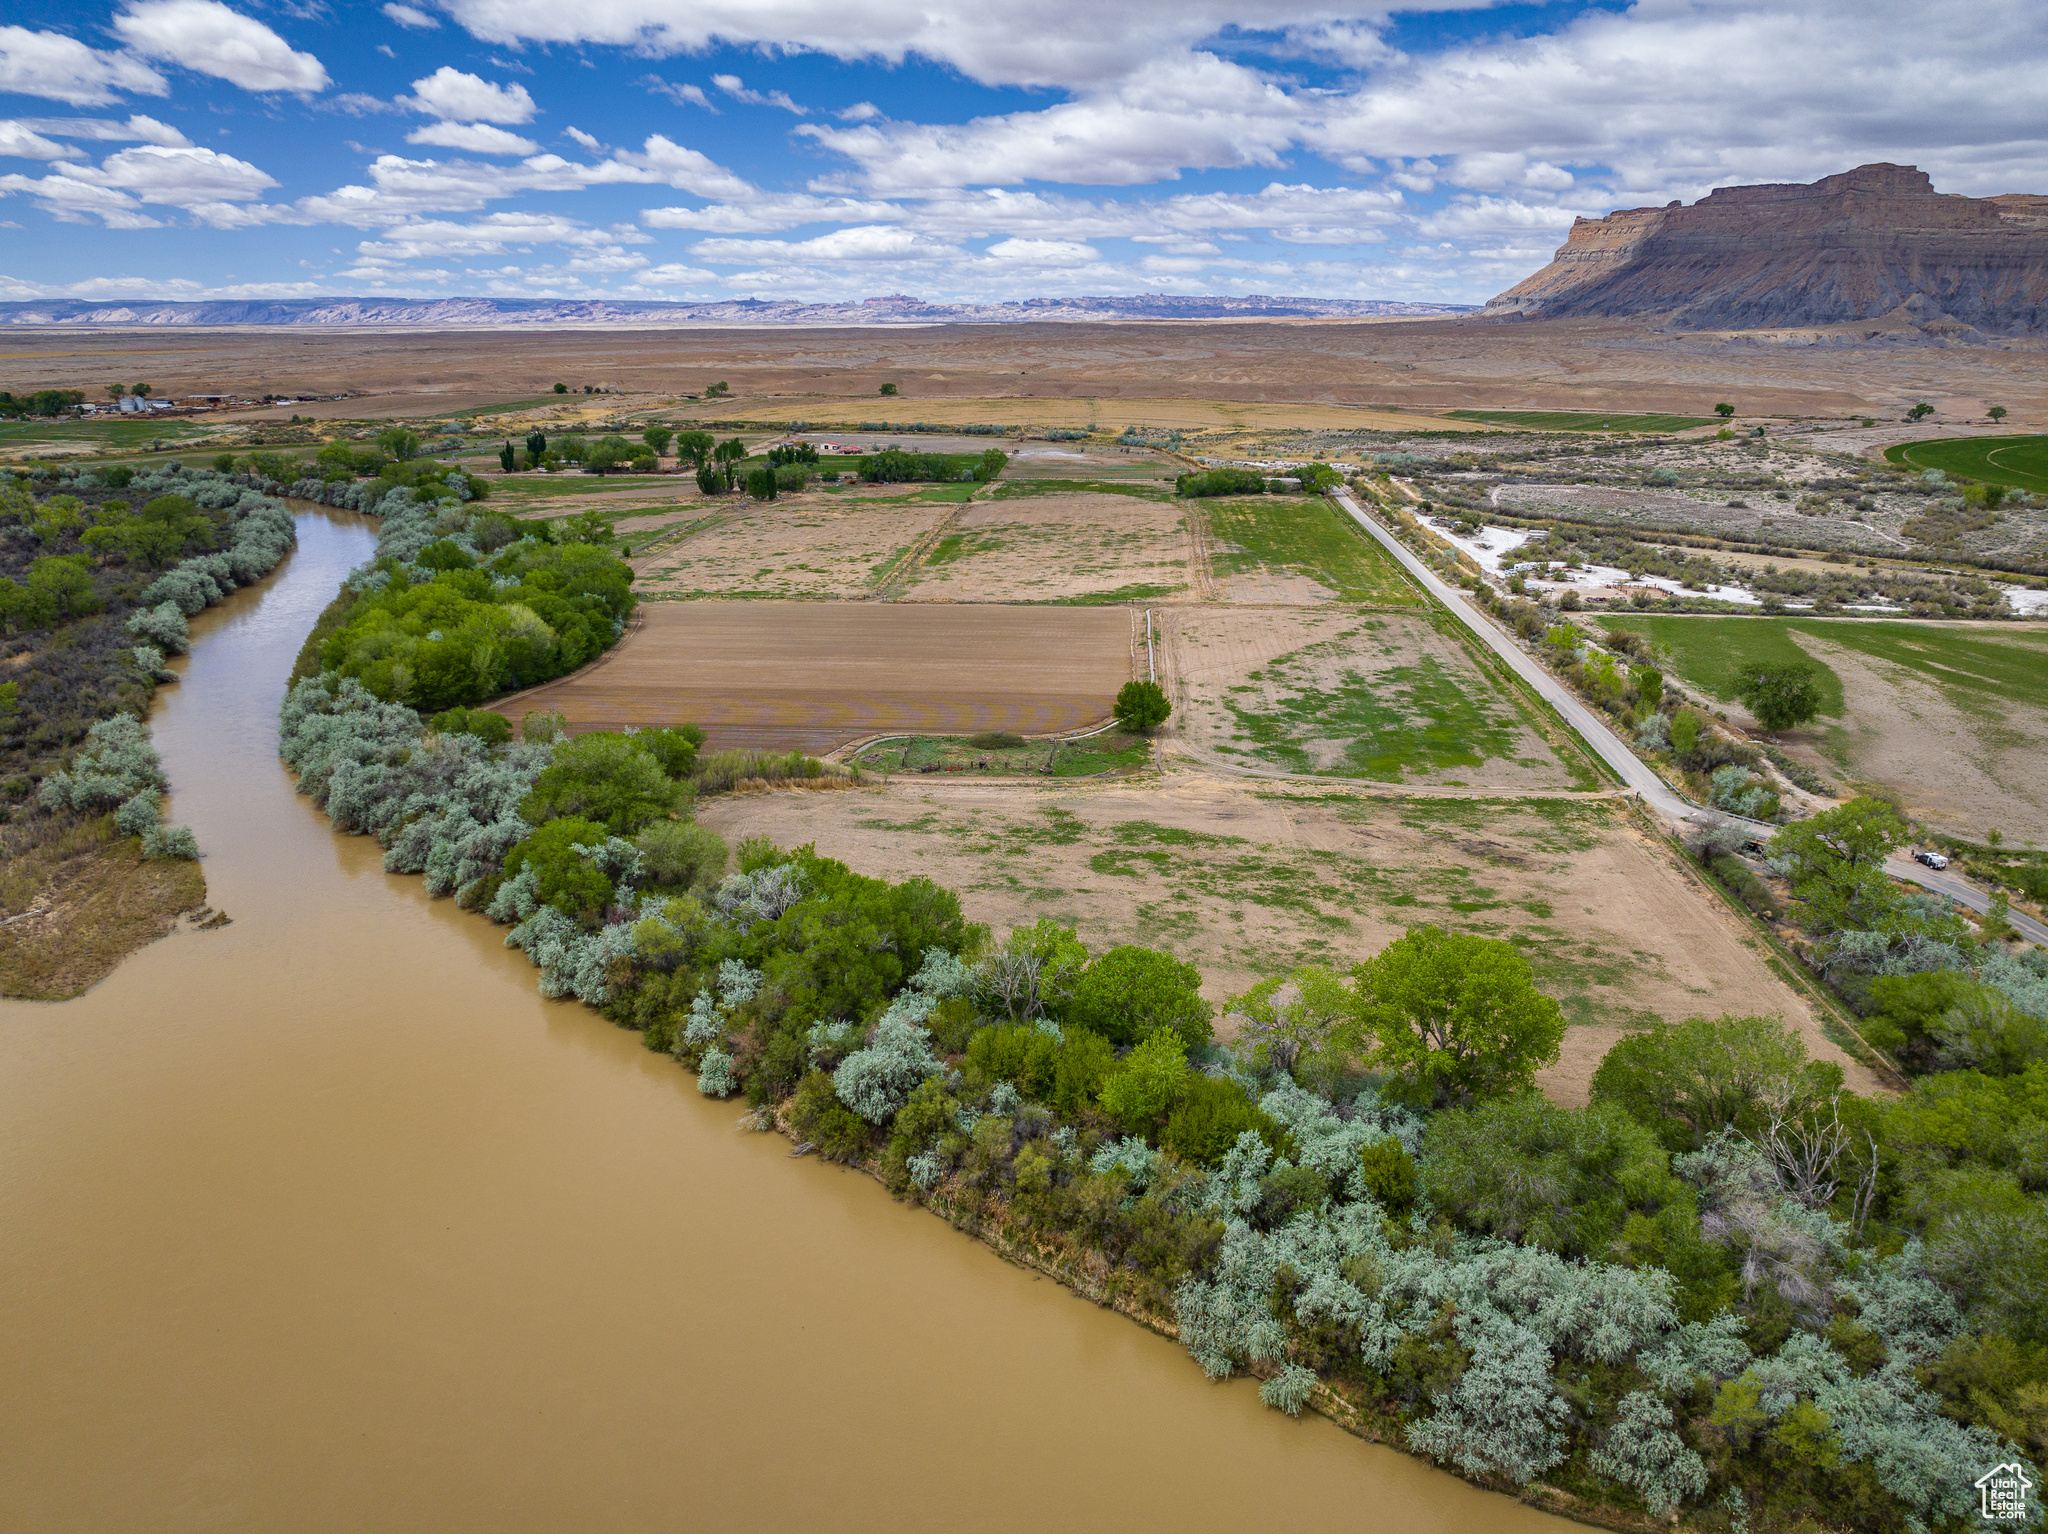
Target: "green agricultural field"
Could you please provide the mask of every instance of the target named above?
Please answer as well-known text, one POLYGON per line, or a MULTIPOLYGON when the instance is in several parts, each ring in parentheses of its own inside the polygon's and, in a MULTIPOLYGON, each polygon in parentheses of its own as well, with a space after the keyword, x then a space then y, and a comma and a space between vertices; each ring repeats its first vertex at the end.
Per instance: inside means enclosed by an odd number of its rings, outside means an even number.
POLYGON ((1603 430, 1654 433, 1668 433, 1717 424, 1716 419, 1668 414, 1601 414, 1584 412, 1502 411, 1455 410, 1443 413, 1447 418, 1547 431, 1598 431, 1603 430))
POLYGON ((1476 767, 1489 758, 1509 755, 1522 740, 1514 713, 1480 696, 1471 676, 1448 669, 1434 657, 1423 657, 1416 665, 1385 668, 1368 677, 1347 671, 1331 685, 1319 686, 1301 675, 1293 656, 1282 656, 1263 669, 1280 691, 1266 712, 1253 712, 1232 701, 1228 706, 1238 726, 1237 738, 1249 744, 1250 754, 1291 772, 1356 777, 1387 783, 1401 783, 1404 772, 1430 774, 1460 767, 1476 767), (1323 768, 1301 742, 1309 738, 1346 739, 1341 762, 1323 768))
POLYGON ((1082 493, 1116 494, 1146 499, 1171 499, 1173 495, 1172 481, 1168 479, 1082 479, 1017 477, 1007 471, 992 489, 989 499, 1008 499, 1020 497, 1082 493))
POLYGON ((1950 475, 2024 490, 2048 492, 2048 435, 1926 440, 1895 445, 1885 450, 1886 461, 1896 464, 1939 471, 1950 475))
POLYGON ((194 425, 187 419, 136 418, 63 422, 35 419, 0 422, 0 445, 12 444, 73 443, 101 449, 130 450, 145 447, 154 440, 176 441, 203 434, 210 429, 194 425))
POLYGON ((1143 768, 1151 759, 1151 741, 1116 729, 1080 740, 1040 740, 978 748, 970 736, 906 736, 882 740, 856 754, 862 770, 887 774, 938 774, 952 776, 988 777, 1029 775, 1070 778, 1143 768))
POLYGON ((1678 672, 1686 681, 1718 698, 1732 701, 1734 673, 1749 661, 1801 661, 1820 667, 1824 717, 1842 718, 1844 708, 1841 684, 1833 671, 1812 660, 1789 635, 1794 629, 1876 660, 1893 663, 1939 684, 1959 706, 1978 714, 2009 701, 2048 708, 2048 631, 1941 627, 1923 623, 1836 621, 1816 619, 1609 616, 1601 619, 1608 629, 1634 629, 1670 654, 1678 672))
POLYGON ((555 473, 503 475, 494 466, 482 472, 491 496, 534 499, 595 494, 608 494, 631 498, 667 490, 679 496, 694 492, 696 482, 690 476, 630 474, 606 475, 586 475, 578 471, 564 471, 555 473))
POLYGON ((1383 606, 1420 607, 1424 599, 1381 548, 1321 496, 1263 496, 1207 500, 1202 505, 1219 546, 1212 558, 1217 574, 1249 574, 1264 570, 1284 570, 1303 574, 1337 593, 1344 601, 1383 606), (1234 544, 1233 552, 1219 547, 1234 544))
MULTIPOLYGON (((1789 620, 1743 617, 1715 617, 1691 618, 1611 615, 1599 620, 1609 631, 1628 630, 1646 635, 1660 652, 1668 652, 1677 674, 1692 686, 1726 702, 1735 699, 1734 680, 1739 669, 1754 662, 1814 664, 1820 670, 1821 713, 1828 718, 1841 718, 1844 709, 1841 683, 1833 672, 1818 664, 1788 635, 1789 620)), ((1826 625, 1829 638, 1857 624, 1826 625)))

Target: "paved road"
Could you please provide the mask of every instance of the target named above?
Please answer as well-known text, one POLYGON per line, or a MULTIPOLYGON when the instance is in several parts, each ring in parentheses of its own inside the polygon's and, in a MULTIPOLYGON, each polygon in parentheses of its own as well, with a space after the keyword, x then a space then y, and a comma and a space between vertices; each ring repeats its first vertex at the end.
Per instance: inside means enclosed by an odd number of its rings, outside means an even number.
MULTIPOLYGON (((1477 611, 1460 590, 1441 579, 1386 529, 1364 514, 1347 489, 1334 490, 1335 501, 1421 584, 1559 712, 1603 760, 1663 818, 1674 825, 1701 824, 1724 817, 1687 802, 1615 735, 1606 720, 1477 611)), ((1884 867, 1891 876, 1916 883, 1981 913, 1989 909, 1989 896, 1955 874, 1931 870, 1897 854, 1884 867)), ((2011 914, 2012 925, 2032 942, 2048 945, 2048 927, 2020 913, 2011 914)), ((1776 828, 1753 822, 1765 833, 1776 828)))

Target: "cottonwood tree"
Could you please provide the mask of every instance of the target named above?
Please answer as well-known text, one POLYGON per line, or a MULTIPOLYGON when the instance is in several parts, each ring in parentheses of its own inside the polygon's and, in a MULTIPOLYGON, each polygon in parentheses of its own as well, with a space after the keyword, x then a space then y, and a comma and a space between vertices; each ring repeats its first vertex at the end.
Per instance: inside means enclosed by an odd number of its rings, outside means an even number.
POLYGON ((1172 1030, 1186 1049, 1196 1049, 1210 1042, 1212 1009, 1200 994, 1200 972, 1165 953, 1135 945, 1119 945, 1089 964, 1077 981, 1067 1017, 1119 1046, 1133 1046, 1161 1028, 1172 1030))
POLYGON ((1113 703, 1113 713, 1118 723, 1126 729, 1141 733, 1148 733, 1164 722, 1171 715, 1171 706, 1161 685, 1149 680, 1134 680, 1123 685, 1113 703))
POLYGON ((1824 1103, 1841 1090, 1843 1078, 1840 1066, 1809 1060, 1804 1042, 1777 1017, 1723 1015, 1719 1018, 1693 1017, 1678 1025, 1660 1022, 1617 1043, 1602 1060, 1590 1087, 1593 1102, 1613 1104, 1653 1129, 1672 1152, 1697 1150, 1724 1127, 1758 1135, 1776 1107, 1824 1103))
POLYGON ((373 440, 378 447, 400 462, 409 461, 417 455, 421 442, 418 433, 403 427, 391 426, 378 433, 373 440))
POLYGON ((1421 925, 1353 969, 1361 1019, 1374 1044, 1373 1062, 1392 1076, 1396 1091, 1410 1100, 1437 1107, 1530 1088, 1537 1070, 1557 1062, 1565 1025, 1557 1002, 1536 990, 1528 965, 1510 943, 1421 925))
POLYGON ((1817 715, 1822 698, 1814 668, 1802 663, 1753 662, 1741 668, 1735 676, 1735 693, 1766 730, 1774 733, 1808 721, 1817 715))
POLYGON ((1014 929, 1002 946, 986 957, 978 968, 978 987, 986 998, 1000 1005, 1014 1023, 1042 1015, 1069 997, 1087 961, 1087 950, 1072 930, 1044 917, 1031 927, 1014 929))
POLYGON ((1358 1044, 1358 1000, 1337 973, 1323 966, 1311 965, 1262 981, 1226 1004, 1226 1013, 1239 1019, 1236 1037, 1237 1052, 1254 1068, 1274 1070, 1291 1075, 1324 1067, 1358 1044))
POLYGON ((1772 856, 1789 864, 1789 875, 1795 887, 1841 864, 1851 868, 1880 867, 1892 851, 1905 841, 1910 828, 1895 806, 1874 797, 1861 796, 1788 826, 1775 835, 1769 847, 1772 856))

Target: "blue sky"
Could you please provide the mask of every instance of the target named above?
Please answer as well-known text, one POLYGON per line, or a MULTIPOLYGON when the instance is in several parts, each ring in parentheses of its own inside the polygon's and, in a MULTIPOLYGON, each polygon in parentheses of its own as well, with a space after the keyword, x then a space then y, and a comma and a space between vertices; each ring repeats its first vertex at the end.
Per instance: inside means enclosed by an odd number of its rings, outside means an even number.
POLYGON ((405 3, 14 0, 0 42, 0 298, 414 295, 851 299, 896 292, 953 300, 1160 292, 1483 301, 1544 262, 1577 216, 1701 195, 1717 184, 1814 178, 1874 159, 1919 163, 1945 192, 2048 191, 2048 9, 2034 0, 1984 0, 1960 27, 1904 0, 1676 0, 1341 10, 1303 0, 974 0, 421 0, 405 3))

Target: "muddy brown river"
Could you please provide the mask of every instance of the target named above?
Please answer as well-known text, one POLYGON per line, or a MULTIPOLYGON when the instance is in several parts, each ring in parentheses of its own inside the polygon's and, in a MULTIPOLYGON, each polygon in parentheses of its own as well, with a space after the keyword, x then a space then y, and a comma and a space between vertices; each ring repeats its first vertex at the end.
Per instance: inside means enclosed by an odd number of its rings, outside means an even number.
POLYGON ((789 1155, 782 1139, 738 1131, 739 1109, 701 1098, 687 1074, 582 1006, 540 1000, 533 971, 490 924, 382 871, 373 841, 334 836, 275 759, 275 710, 301 637, 374 536, 359 518, 301 514, 299 549, 272 579, 198 620, 184 683, 163 693, 153 725, 175 787, 170 816, 196 828, 213 901, 234 925, 159 941, 77 1001, 0 1007, 0 1528, 25 1531, 894 1530, 1325 1528, 1502 1533, 1571 1527, 1310 1419, 1263 1409, 1250 1381, 1210 1385, 1178 1346, 1012 1266, 861 1176, 789 1155))

